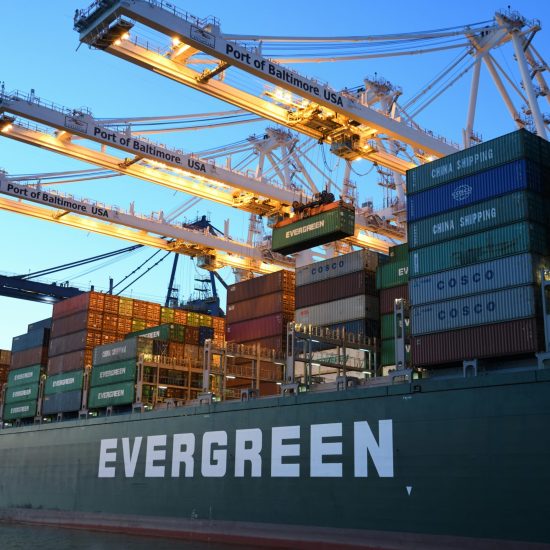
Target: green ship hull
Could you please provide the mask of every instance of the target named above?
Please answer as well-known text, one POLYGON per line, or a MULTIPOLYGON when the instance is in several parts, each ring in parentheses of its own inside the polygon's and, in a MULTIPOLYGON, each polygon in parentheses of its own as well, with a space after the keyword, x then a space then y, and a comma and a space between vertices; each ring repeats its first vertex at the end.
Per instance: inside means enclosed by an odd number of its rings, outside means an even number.
POLYGON ((270 541, 283 547, 298 548, 324 540, 327 548, 357 547, 395 548, 396 541, 411 541, 411 548, 485 548, 541 548, 550 543, 550 429, 550 369, 443 380, 418 380, 408 383, 223 403, 0 430, 0 462, 1 466, 0 516, 6 519, 135 532, 160 533, 213 540, 242 541, 270 541))

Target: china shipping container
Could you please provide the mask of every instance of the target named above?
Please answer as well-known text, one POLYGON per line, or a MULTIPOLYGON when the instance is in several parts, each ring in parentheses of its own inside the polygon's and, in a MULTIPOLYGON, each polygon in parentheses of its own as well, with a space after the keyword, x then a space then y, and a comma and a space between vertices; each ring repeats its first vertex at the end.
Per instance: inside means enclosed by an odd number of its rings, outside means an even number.
POLYGON ((411 251, 409 263, 409 277, 417 277, 492 260, 525 252, 531 252, 542 255, 550 255, 548 231, 545 226, 526 222, 520 222, 509 225, 411 251))
POLYGON ((37 347, 19 352, 11 353, 10 370, 18 369, 38 364, 44 367, 46 366, 48 358, 48 347, 37 347))
POLYGON ((293 272, 286 270, 281 270, 276 272, 247 280, 229 286, 227 290, 227 305, 231 304, 268 294, 282 291, 288 294, 294 294, 295 277, 293 272))
POLYGON ((82 406, 82 390, 73 390, 60 393, 56 393, 48 395, 45 395, 42 401, 42 415, 46 416, 61 413, 78 412, 82 406))
POLYGON ((41 328, 31 332, 13 337, 12 340, 12 352, 19 352, 33 348, 47 346, 50 338, 50 328, 41 328))
POLYGON ((542 166, 522 160, 490 170, 415 194, 410 195, 407 200, 407 218, 409 222, 413 222, 481 202, 509 193, 528 190, 540 193, 545 192, 545 171, 542 166))
POLYGON ((418 305, 461 297, 472 294, 492 291, 508 287, 512 287, 536 282, 540 284, 541 270, 550 268, 550 258, 525 253, 499 259, 411 279, 409 285, 410 301, 411 305, 418 305))
POLYGON ((407 194, 415 193, 459 178, 464 177, 519 159, 525 159, 548 166, 548 142, 522 128, 521 129, 492 140, 487 141, 409 170, 406 175, 407 194))
POLYGON ((478 359, 525 354, 541 351, 543 346, 543 338, 538 332, 538 319, 530 318, 451 331, 411 337, 411 354, 413 365, 418 367, 423 366, 438 365, 472 359, 478 359))
POLYGON ((242 321, 277 313, 293 313, 295 306, 294 295, 285 293, 278 291, 227 305, 226 319, 228 324, 242 321))
POLYGON ((377 297, 361 295, 330 302, 329 302, 306 308, 297 309, 295 313, 295 319, 297 323, 311 324, 321 326, 363 318, 370 319, 379 319, 379 302, 377 297))
POLYGON ((363 294, 374 296, 378 294, 376 288, 376 276, 374 272, 364 271, 357 271, 342 276, 321 281, 298 287, 296 289, 295 305, 296 309, 317 305, 326 302, 338 300, 363 294))
POLYGON ((533 285, 527 285, 485 293, 472 295, 454 300, 433 303, 411 308, 412 335, 420 335, 440 331, 455 330, 464 327, 495 323, 523 318, 532 317, 537 314, 537 306, 540 302, 539 290, 533 285))
MULTIPOLYGON (((140 343, 149 339, 130 338, 123 341, 96 347, 93 352, 93 367, 98 366, 123 360, 136 358, 138 353, 138 340, 140 343)), ((153 342, 150 339, 149 342, 153 342)))
POLYGON ((394 312, 395 299, 404 299, 407 303, 409 300, 409 284, 403 284, 403 285, 386 288, 379 291, 380 313, 382 315, 394 312))
POLYGON ((533 193, 520 191, 479 203, 473 206, 456 210, 410 223, 408 227, 409 244, 411 249, 429 245, 519 221, 526 220, 538 223, 546 223, 550 213, 549 200, 533 193))
POLYGON ((307 285, 328 279, 339 277, 358 271, 368 271, 375 272, 379 263, 379 254, 365 249, 339 256, 330 259, 317 262, 296 268, 296 287, 307 285))

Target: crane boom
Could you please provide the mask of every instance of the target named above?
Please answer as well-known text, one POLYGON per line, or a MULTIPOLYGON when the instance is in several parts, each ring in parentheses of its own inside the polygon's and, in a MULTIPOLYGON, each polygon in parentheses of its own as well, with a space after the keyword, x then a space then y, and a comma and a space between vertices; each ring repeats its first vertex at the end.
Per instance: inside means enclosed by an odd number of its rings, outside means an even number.
POLYGON ((211 269, 228 266, 260 273, 270 273, 284 268, 293 269, 294 261, 276 254, 267 253, 256 247, 202 231, 174 225, 158 219, 129 213, 85 199, 81 200, 52 190, 43 191, 40 185, 25 185, 11 180, 6 176, 0 173, 0 192, 18 200, 0 198, 0 209, 59 223, 153 247, 197 257, 206 257, 210 259, 205 265, 211 269))
MULTIPOLYGON (((212 161, 135 136, 127 132, 120 132, 102 124, 87 111, 70 109, 52 104, 47 104, 35 97, 26 97, 22 94, 15 92, 9 94, 0 92, 0 136, 6 137, 37 146, 121 173, 135 177, 176 190, 260 215, 283 214, 289 212, 293 201, 304 201, 303 192, 275 185, 262 177, 254 178, 231 169, 223 168, 212 161), (25 125, 9 115, 14 115, 55 128, 55 135, 25 125), (123 158, 104 152, 107 147, 133 156, 123 158), (84 146, 87 139, 102 145, 101 151, 84 146), (75 138, 85 138, 82 145, 74 143, 75 138)), ((356 216, 357 234, 347 240, 352 244, 387 253, 388 241, 363 233, 369 231, 378 235, 400 240, 404 238, 403 228, 384 222, 357 209, 356 216)))
POLYGON ((75 18, 75 28, 80 34, 81 41, 264 117, 335 145, 336 154, 366 158, 401 173, 415 165, 396 155, 379 150, 371 140, 380 135, 402 142, 423 155, 443 156, 455 152, 457 147, 405 121, 399 120, 364 104, 351 94, 337 91, 314 79, 308 78, 261 55, 258 48, 248 48, 224 37, 216 20, 202 20, 185 12, 178 11, 175 7, 150 0, 103 0, 78 13, 75 18), (275 86, 270 101, 263 99, 221 82, 213 77, 231 67, 236 68, 275 86), (155 51, 128 39, 130 29, 134 26, 134 20, 169 37, 177 49, 165 52, 155 51), (213 58, 217 67, 200 72, 190 68, 188 62, 191 56, 199 52, 213 58), (282 90, 293 96, 284 100, 276 90, 282 90), (191 50, 192 54, 179 57, 177 52, 191 50), (343 142, 350 146, 338 147, 343 142))

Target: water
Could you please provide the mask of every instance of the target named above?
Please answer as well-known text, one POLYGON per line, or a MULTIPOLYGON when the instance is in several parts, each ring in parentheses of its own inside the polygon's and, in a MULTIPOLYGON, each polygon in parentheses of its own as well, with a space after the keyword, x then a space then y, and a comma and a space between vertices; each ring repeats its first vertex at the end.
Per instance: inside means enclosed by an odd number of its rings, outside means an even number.
MULTIPOLYGON (((103 533, 50 527, 9 524, 0 524, 0 549, 5 550, 28 550, 34 548, 41 550, 178 550, 238 550, 239 546, 219 543, 199 542, 175 539, 128 535, 115 533, 103 533)), ((247 550, 266 550, 266 546, 246 546, 247 550)))

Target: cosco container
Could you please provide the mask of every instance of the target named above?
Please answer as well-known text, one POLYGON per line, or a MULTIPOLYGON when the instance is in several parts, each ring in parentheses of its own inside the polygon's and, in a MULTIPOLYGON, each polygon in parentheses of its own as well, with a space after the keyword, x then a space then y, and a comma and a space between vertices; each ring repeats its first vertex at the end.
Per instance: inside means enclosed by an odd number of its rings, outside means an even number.
POLYGON ((349 273, 360 271, 376 271, 379 261, 379 254, 365 249, 342 255, 337 257, 296 268, 296 287, 307 285, 324 280, 340 277, 349 273))
POLYGON ((84 370, 77 370, 75 371, 47 377, 44 389, 44 394, 49 395, 57 393, 78 390, 82 389, 84 370))
POLYGON ((111 384, 128 381, 135 381, 136 377, 136 359, 130 359, 128 360, 120 361, 99 366, 93 366, 91 373, 91 387, 111 384))
POLYGON ((370 319, 379 319, 379 303, 377 297, 362 295, 358 296, 321 304, 305 308, 297 309, 295 313, 295 319, 297 323, 311 324, 321 326, 363 318, 370 319))
POLYGON ((370 271, 357 271, 339 277, 328 279, 314 283, 297 287, 296 292, 295 303, 297 309, 316 305, 327 302, 365 294, 372 295, 377 295, 375 278, 375 273, 370 271))
POLYGON ((285 255, 311 248, 353 235, 355 231, 355 208, 343 205, 338 206, 300 220, 280 226, 274 226, 272 236, 272 250, 285 255))
POLYGON ((12 352, 19 352, 38 347, 47 346, 50 338, 50 328, 42 328, 31 332, 13 337, 12 342, 12 352))
POLYGON ((292 313, 295 308, 294 295, 285 293, 280 291, 268 294, 226 305, 227 309, 226 315, 227 323, 233 323, 277 313, 281 313, 285 312, 292 313))
POLYGON ((540 301, 537 290, 533 284, 486 293, 473 295, 457 299, 411 307, 412 335, 419 335, 442 331, 454 330, 464 327, 495 323, 535 316, 536 312, 536 303, 540 301))
POLYGON ((82 390, 78 389, 72 391, 68 391, 60 393, 54 393, 49 395, 45 395, 42 401, 42 415, 46 416, 49 415, 61 413, 76 412, 80 410, 82 406, 82 390))
POLYGON ((411 251, 410 255, 409 272, 411 278, 465 266, 526 252, 531 252, 542 255, 548 255, 550 251, 548 244, 548 232, 544 225, 522 222, 498 228, 411 251))
POLYGON ((409 284, 410 302, 413 306, 461 297, 477 293, 492 291, 504 288, 540 282, 540 270, 550 268, 550 259, 540 256, 525 253, 491 261, 411 279, 409 284))
POLYGON ((426 164, 421 165, 408 171, 406 177, 408 195, 460 178, 520 159, 527 159, 539 164, 544 159, 543 148, 547 146, 542 139, 524 129, 521 129, 497 138, 449 155, 426 164))
POLYGON ((379 291, 380 313, 382 315, 394 312, 395 300, 399 299, 403 299, 408 302, 409 298, 409 285, 407 284, 384 289, 379 291))
POLYGON ((34 365, 24 368, 10 371, 8 375, 8 385, 11 387, 22 385, 31 385, 39 382, 42 369, 41 370, 41 365, 34 365))
POLYGON ((286 330, 286 324, 293 319, 278 313, 255 319, 226 325, 226 337, 228 342, 249 342, 258 339, 284 334, 286 330))
MULTIPOLYGON (((381 344, 380 361, 380 366, 386 366, 395 365, 395 340, 391 339, 382 340, 381 344)), ((411 348, 410 344, 406 344, 405 349, 405 360, 407 364, 410 364, 411 358, 410 348, 411 348)))
POLYGON ((294 294, 295 278, 294 273, 286 270, 281 270, 270 274, 257 277, 231 285, 227 288, 227 304, 233 304, 245 300, 281 291, 290 294, 294 294))
POLYGON ((3 418, 4 421, 9 420, 14 420, 20 418, 24 418, 35 417, 37 410, 37 400, 29 400, 29 401, 7 404, 4 405, 3 418))
POLYGON ((411 249, 429 245, 489 229, 518 221, 527 220, 538 223, 546 223, 550 213, 548 200, 529 192, 520 191, 480 203, 475 205, 410 223, 408 229, 408 236, 411 249))
MULTIPOLYGON (((380 336, 382 340, 391 339, 395 339, 395 332, 394 315, 392 312, 391 314, 381 315, 381 334, 380 336)), ((400 323, 404 324, 405 330, 405 337, 409 336, 411 331, 410 329, 411 319, 405 319, 400 323)))
POLYGON ((506 165, 443 185, 408 197, 407 202, 407 220, 411 222, 470 205, 502 195, 521 190, 531 190, 539 193, 544 191, 543 168, 527 161, 521 160, 506 165))
POLYGON ((19 385, 12 387, 8 386, 5 392, 4 400, 5 404, 23 401, 34 400, 38 397, 39 384, 40 383, 36 382, 31 384, 19 385))
POLYGON ((544 344, 538 333, 536 318, 531 318, 495 324, 483 325, 475 327, 420 336, 412 336, 411 341, 411 355, 414 366, 440 365, 441 364, 479 358, 498 357, 537 352, 542 350, 544 344))
POLYGON ((89 408, 93 409, 116 405, 123 405, 130 404, 134 401, 135 391, 135 386, 133 382, 121 382, 123 383, 112 384, 104 386, 95 387, 90 388, 88 404, 89 408))
POLYGON ((382 265, 380 265, 376 272, 376 276, 377 288, 381 290, 397 286, 401 286, 408 282, 409 278, 409 258, 404 258, 396 261, 390 261, 382 265))

